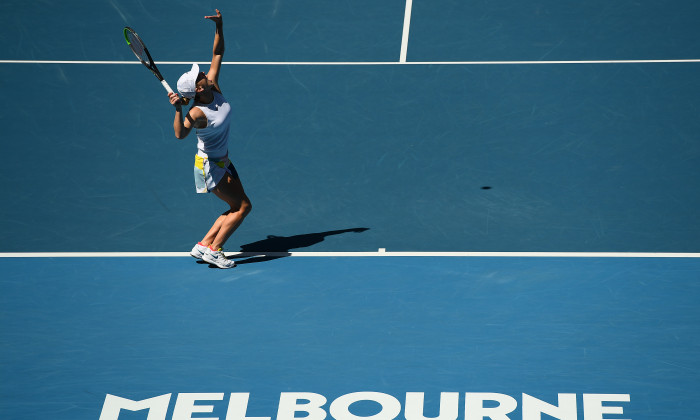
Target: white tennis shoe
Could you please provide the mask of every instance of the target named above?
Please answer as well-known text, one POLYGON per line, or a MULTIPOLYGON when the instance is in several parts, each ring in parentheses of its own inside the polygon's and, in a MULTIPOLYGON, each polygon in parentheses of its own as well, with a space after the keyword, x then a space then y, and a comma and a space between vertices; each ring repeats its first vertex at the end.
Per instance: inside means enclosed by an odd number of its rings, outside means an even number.
POLYGON ((218 267, 223 269, 234 268, 236 265, 235 261, 227 259, 222 250, 214 251, 208 248, 207 249, 202 258, 205 261, 218 267))
POLYGON ((191 256, 197 259, 202 259, 204 254, 205 254, 208 247, 201 245, 198 242, 193 248, 190 253, 191 256))

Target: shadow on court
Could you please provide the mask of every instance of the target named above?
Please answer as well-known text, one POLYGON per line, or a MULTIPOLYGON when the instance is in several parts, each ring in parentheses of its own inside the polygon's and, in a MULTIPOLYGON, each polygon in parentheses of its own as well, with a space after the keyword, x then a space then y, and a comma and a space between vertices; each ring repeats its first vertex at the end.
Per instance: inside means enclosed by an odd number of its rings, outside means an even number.
MULTIPOLYGON (((309 247, 324 241, 326 237, 348 233, 360 233, 369 230, 369 228, 353 228, 351 229, 346 229, 315 233, 303 234, 291 236, 282 236, 268 235, 266 239, 246 244, 241 246, 240 254, 231 258, 246 258, 241 260, 236 261, 237 265, 264 262, 286 257, 291 256, 291 250, 309 247)), ((209 266, 213 268, 218 268, 211 265, 209 266)))
POLYGON ((241 251, 247 259, 237 261, 237 264, 245 264, 263 262, 290 256, 290 251, 294 249, 306 248, 324 241, 326 237, 336 235, 354 232, 359 233, 369 230, 368 228, 354 228, 349 229, 329 231, 325 232, 304 234, 285 237, 281 236, 270 235, 265 239, 247 244, 241 246, 241 251))

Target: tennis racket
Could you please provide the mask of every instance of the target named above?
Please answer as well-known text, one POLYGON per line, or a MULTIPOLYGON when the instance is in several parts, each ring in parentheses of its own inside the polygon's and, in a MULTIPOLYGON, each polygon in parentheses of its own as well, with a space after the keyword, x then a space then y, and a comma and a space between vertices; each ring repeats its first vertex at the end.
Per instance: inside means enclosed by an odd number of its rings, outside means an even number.
MULTIPOLYGON (((124 27, 124 36, 127 43, 140 62, 156 76, 168 93, 173 93, 172 89, 164 79, 157 67, 144 43, 137 33, 131 27, 124 27)), ((189 98, 181 98, 182 103, 186 105, 189 101, 189 98)))

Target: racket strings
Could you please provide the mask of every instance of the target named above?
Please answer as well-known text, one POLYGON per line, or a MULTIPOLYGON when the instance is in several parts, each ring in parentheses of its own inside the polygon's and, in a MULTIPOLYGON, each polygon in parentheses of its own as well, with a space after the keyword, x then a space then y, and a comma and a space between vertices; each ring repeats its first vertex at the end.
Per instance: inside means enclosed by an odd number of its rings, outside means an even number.
POLYGON ((138 37, 135 36, 132 32, 128 32, 127 37, 130 46, 132 50, 139 59, 144 62, 148 62, 148 57, 145 51, 145 47, 138 37))

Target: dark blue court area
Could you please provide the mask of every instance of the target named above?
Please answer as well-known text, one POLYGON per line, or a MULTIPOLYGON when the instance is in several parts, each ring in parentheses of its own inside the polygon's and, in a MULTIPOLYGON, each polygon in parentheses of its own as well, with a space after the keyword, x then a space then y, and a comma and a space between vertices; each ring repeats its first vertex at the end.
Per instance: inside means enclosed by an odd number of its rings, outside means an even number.
POLYGON ((9 2, 0 14, 0 75, 7 88, 1 143, 8 155, 0 167, 0 395, 0 419, 77 420, 331 420, 543 420, 700 419, 696 395, 700 381, 700 117, 700 3, 692 1, 450 0, 277 0, 203 1, 77 0, 68 2, 9 2), (172 107, 159 83, 135 58, 122 37, 123 26, 132 26, 143 38, 171 87, 192 62, 209 63, 215 26, 202 18, 218 8, 223 12, 226 49, 219 85, 235 111, 229 150, 254 209, 225 247, 241 264, 232 270, 217 270, 188 257, 104 257, 102 252, 188 252, 226 208, 214 195, 196 195, 192 173, 196 138, 174 139, 172 107), (641 258, 552 256, 552 252, 645 253, 641 258), (499 257, 439 256, 440 252, 498 252, 499 257), (347 256, 354 252, 375 252, 381 248, 413 256, 347 256), (93 253, 88 257, 51 257, 44 253, 93 253), (516 252, 542 253, 530 258, 512 256, 516 252))
MULTIPOLYGON (((696 252, 700 249, 698 108, 700 63, 467 65, 224 65, 220 85, 236 110, 229 150, 255 209, 229 245, 231 251, 271 235, 288 236, 355 228, 370 228, 361 235, 342 235, 317 244, 309 251, 373 251, 380 247, 396 251, 587 251, 696 252)), ((16 158, 5 160, 0 179, 8 202, 0 211, 0 251, 188 251, 222 210, 217 198, 196 196, 192 176, 195 137, 178 142, 172 132, 172 109, 159 82, 136 61, 120 34, 126 24, 142 34, 157 61, 209 62, 214 25, 202 18, 216 7, 224 11, 227 62, 399 62, 405 1, 302 2, 249 0, 226 6, 209 3, 115 1, 44 4, 17 3, 3 13, 2 57, 26 62, 0 65, 3 80, 22 79, 23 94, 13 96, 12 111, 0 117, 6 127, 21 127, 21 133, 8 133, 2 141, 16 158), (35 60, 116 60, 119 64, 39 64, 35 60)), ((695 59, 700 37, 697 2, 683 1, 664 8, 653 2, 519 2, 414 1, 407 61, 695 59)), ((160 69, 173 86, 188 64, 163 64, 160 69)))

